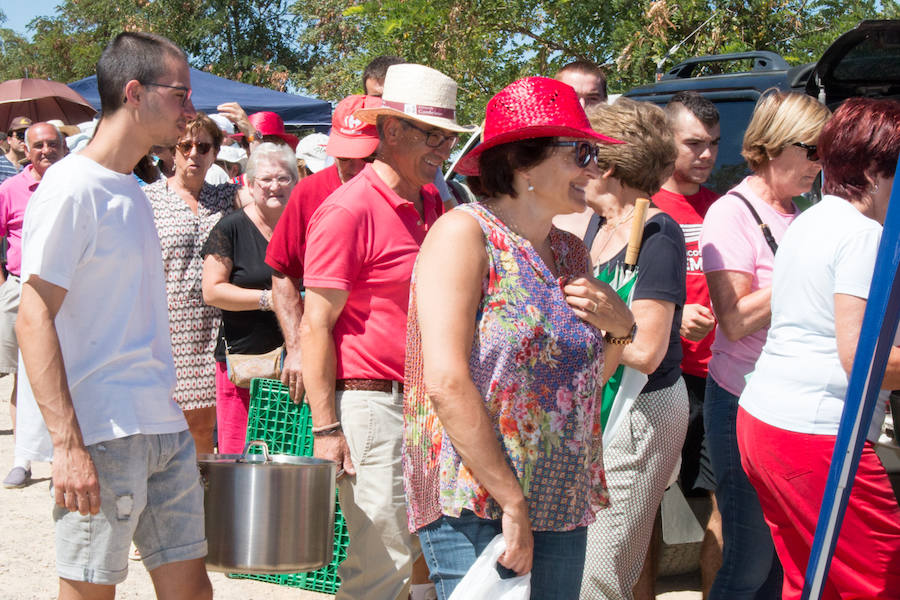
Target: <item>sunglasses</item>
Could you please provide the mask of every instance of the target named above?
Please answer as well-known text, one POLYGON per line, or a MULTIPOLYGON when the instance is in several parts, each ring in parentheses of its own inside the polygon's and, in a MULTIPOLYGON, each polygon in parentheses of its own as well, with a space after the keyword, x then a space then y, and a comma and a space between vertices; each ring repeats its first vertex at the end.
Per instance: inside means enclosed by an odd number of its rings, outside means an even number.
POLYGON ((596 145, 586 141, 567 141, 565 142, 555 142, 550 144, 550 146, 557 147, 573 147, 575 151, 574 154, 575 163, 580 168, 586 168, 590 163, 592 159, 596 164, 598 152, 596 145))
POLYGON ((206 142, 200 142, 200 143, 189 141, 183 141, 175 145, 175 148, 185 156, 189 154, 192 148, 196 147, 198 154, 203 155, 207 154, 212 148, 213 144, 206 142))
POLYGON ((456 133, 444 134, 439 131, 433 130, 426 130, 415 125, 401 118, 401 123, 408 127, 418 131, 424 135, 425 135, 425 142, 426 146, 434 148, 439 147, 449 140, 451 148, 455 146, 458 141, 459 137, 456 133))
POLYGON ((806 151, 806 157, 809 161, 813 162, 817 162, 820 158, 818 154, 817 147, 816 145, 810 145, 800 142, 794 142, 792 145, 796 146, 806 151))
POLYGON ((26 130, 18 130, 9 133, 9 137, 14 137, 20 140, 24 141, 26 136, 26 130))

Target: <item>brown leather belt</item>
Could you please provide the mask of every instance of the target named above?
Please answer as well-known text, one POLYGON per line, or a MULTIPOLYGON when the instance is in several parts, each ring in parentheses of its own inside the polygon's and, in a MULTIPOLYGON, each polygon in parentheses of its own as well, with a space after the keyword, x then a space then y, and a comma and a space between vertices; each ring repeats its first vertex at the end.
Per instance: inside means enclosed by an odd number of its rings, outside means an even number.
POLYGON ((391 393, 396 382, 399 393, 403 394, 403 383, 385 379, 340 379, 335 381, 335 389, 339 391, 373 391, 391 393))

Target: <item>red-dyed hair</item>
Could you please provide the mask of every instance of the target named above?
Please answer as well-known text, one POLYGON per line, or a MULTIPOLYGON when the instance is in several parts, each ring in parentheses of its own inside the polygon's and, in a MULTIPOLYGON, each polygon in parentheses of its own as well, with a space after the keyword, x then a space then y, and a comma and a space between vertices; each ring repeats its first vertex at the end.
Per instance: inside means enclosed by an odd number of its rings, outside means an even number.
POLYGON ((866 176, 873 177, 877 174, 888 178, 895 172, 900 152, 900 102, 893 100, 880 100, 864 98, 853 98, 845 101, 838 109, 822 131, 818 141, 819 154, 822 158, 824 177, 823 191, 850 200, 859 200, 867 193, 870 183, 866 176))

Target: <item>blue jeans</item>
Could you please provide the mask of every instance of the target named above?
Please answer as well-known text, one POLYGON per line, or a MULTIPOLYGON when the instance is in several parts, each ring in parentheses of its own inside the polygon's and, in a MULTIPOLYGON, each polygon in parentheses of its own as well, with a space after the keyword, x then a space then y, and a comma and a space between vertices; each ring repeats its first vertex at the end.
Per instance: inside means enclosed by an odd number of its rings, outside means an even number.
MULTIPOLYGON (((470 511, 463 511, 459 518, 445 516, 417 531, 432 580, 435 584, 439 600, 446 600, 482 551, 501 530, 501 521, 482 519, 470 511)), ((583 575, 587 533, 586 527, 580 527, 570 531, 560 532, 534 532, 534 552, 531 576, 531 598, 545 600, 559 599, 566 600, 578 597, 583 575)), ((515 576, 513 572, 499 566, 502 577, 515 576)))
POLYGON ((723 537, 723 560, 710 592, 709 600, 768 600, 781 598, 783 570, 775 552, 770 530, 764 519, 757 493, 743 470, 737 442, 736 425, 739 398, 721 387, 709 375, 704 403, 704 424, 716 485, 715 494, 722 519, 723 537))

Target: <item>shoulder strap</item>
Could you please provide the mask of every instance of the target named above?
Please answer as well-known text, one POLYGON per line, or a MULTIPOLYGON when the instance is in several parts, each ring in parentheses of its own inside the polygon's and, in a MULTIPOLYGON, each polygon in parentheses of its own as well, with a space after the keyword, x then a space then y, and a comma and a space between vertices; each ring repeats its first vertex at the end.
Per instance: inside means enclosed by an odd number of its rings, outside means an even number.
POLYGON ((589 221, 583 240, 588 249, 590 249, 596 236, 599 232, 604 220, 599 214, 593 213, 589 221))
POLYGON ((777 253, 778 245, 767 224, 764 223, 758 213, 749 201, 741 193, 734 191, 728 193, 742 200, 749 210, 759 226, 765 239, 773 254, 777 253))

